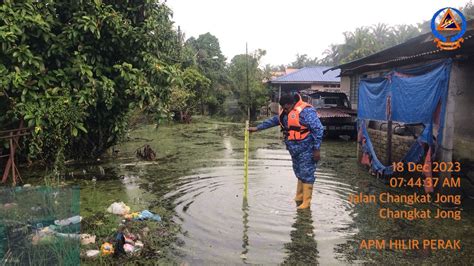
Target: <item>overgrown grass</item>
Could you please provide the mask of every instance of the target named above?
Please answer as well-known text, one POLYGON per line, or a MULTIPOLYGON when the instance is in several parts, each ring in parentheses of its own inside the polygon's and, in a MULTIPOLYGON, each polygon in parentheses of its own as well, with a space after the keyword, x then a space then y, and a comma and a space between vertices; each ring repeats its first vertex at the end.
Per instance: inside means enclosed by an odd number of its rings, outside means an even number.
MULTIPOLYGON (((42 228, 53 224, 55 219, 62 219, 77 215, 79 214, 79 205, 74 202, 78 198, 75 194, 79 191, 70 188, 54 189, 50 187, 41 187, 39 188, 31 188, 25 189, 21 188, 9 189, 4 189, 0 191, 0 225, 2 228, 2 256, 0 259, 0 264, 17 265, 78 265, 80 262, 79 256, 80 248, 80 243, 78 239, 70 239, 52 235, 40 237, 38 232, 42 228)), ((64 233, 79 233, 79 225, 74 228, 64 228, 64 233)))

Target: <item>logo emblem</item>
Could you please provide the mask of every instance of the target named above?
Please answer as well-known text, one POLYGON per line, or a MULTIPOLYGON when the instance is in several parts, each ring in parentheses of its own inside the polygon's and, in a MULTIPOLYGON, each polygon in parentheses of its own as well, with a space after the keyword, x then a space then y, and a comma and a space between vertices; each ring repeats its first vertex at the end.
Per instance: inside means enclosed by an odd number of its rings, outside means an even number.
POLYGON ((442 50, 454 50, 460 48, 462 43, 464 42, 463 35, 466 31, 466 20, 463 14, 458 10, 454 8, 447 7, 439 10, 435 13, 431 21, 431 28, 433 33, 435 37, 434 41, 438 47, 442 50), (442 18, 438 20, 439 16, 442 18))
POLYGON ((295 114, 292 114, 291 117, 293 119, 295 119, 296 115, 295 117, 295 114))

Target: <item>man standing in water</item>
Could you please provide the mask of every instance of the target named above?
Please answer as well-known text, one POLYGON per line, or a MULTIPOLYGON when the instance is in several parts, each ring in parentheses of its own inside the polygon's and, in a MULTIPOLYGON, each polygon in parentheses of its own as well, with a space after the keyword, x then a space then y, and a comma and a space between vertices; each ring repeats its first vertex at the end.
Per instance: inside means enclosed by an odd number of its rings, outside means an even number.
POLYGON ((299 94, 292 95, 288 94, 281 97, 279 103, 283 109, 280 114, 271 118, 266 120, 256 127, 250 127, 249 132, 255 132, 279 125, 284 135, 286 146, 291 156, 294 172, 298 180, 295 200, 299 206, 298 209, 305 209, 310 207, 312 197, 313 185, 315 181, 315 176, 316 164, 320 159, 320 147, 324 130, 315 109, 309 104, 303 101, 299 94))

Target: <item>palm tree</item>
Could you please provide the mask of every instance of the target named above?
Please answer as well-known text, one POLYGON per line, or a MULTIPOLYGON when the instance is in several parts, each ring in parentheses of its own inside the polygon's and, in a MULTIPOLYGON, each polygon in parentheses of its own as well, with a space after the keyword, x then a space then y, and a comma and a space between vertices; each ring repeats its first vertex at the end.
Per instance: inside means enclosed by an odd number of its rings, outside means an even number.
POLYGON ((388 41, 390 37, 391 32, 393 31, 392 27, 391 27, 384 23, 379 23, 377 24, 376 24, 371 27, 372 33, 376 42, 377 47, 378 45, 379 50, 386 48, 388 45, 388 41))
POLYGON ((417 36, 420 34, 420 30, 418 27, 411 25, 395 25, 393 32, 392 30, 391 41, 392 41, 391 46, 399 44, 404 42, 409 39, 417 36))

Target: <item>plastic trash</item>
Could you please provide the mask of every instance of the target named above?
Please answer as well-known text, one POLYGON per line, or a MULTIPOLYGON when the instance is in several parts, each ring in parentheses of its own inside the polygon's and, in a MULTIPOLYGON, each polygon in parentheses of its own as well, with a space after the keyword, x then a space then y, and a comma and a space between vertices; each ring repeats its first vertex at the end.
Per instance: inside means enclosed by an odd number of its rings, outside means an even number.
POLYGON ((120 202, 114 202, 108 207, 107 211, 110 213, 116 214, 119 215, 123 215, 127 214, 130 210, 130 207, 125 204, 126 203, 120 202))
POLYGON ((144 245, 141 241, 137 241, 135 244, 135 248, 143 248, 144 246, 144 245))
POLYGON ((125 236, 126 238, 131 240, 133 241, 137 240, 137 236, 135 234, 127 232, 125 236))
POLYGON ((118 255, 125 254, 124 246, 125 244, 125 237, 123 233, 122 232, 118 232, 115 238, 115 255, 118 255))
POLYGON ((3 208, 7 210, 10 209, 14 208, 15 207, 19 205, 16 203, 5 203, 3 206, 3 208))
POLYGON ((99 255, 100 251, 98 250, 87 250, 86 252, 86 256, 90 258, 95 257, 97 257, 99 255))
POLYGON ((80 237, 81 245, 86 245, 95 243, 96 239, 96 236, 95 235, 85 234, 81 234, 80 237))
POLYGON ((67 226, 67 225, 80 223, 82 219, 82 217, 78 215, 79 216, 74 216, 66 219, 60 220, 55 220, 54 223, 55 225, 62 226, 67 226))
POLYGON ((154 220, 160 222, 161 220, 161 219, 160 215, 151 213, 150 211, 146 210, 142 211, 134 220, 144 220, 149 219, 154 220))
POLYGON ((125 213, 124 218, 129 220, 132 219, 136 218, 138 217, 140 213, 138 212, 132 212, 134 213, 126 214, 125 213))
POLYGON ((59 237, 72 239, 75 240, 80 240, 81 238, 80 234, 68 234, 64 233, 54 232, 55 235, 59 237))
POLYGON ((41 228, 41 229, 38 227, 31 239, 33 245, 44 244, 48 244, 53 241, 54 235, 53 237, 54 232, 47 227, 41 228))
POLYGON ((46 235, 50 235, 56 232, 53 231, 55 230, 53 230, 49 227, 42 227, 44 226, 40 223, 39 222, 36 226, 37 229, 36 234, 42 236, 46 235))
POLYGON ((123 247, 126 253, 132 253, 135 249, 135 248, 132 244, 126 243, 123 247))
POLYGON ((107 242, 106 242, 102 244, 101 247, 100 252, 101 250, 101 255, 104 256, 110 255, 114 253, 114 249, 112 244, 107 242))
POLYGON ((55 231, 61 227, 53 224, 52 224, 48 226, 49 230, 54 231, 55 231))
POLYGON ((134 243, 135 245, 134 241, 135 240, 129 237, 125 236, 125 243, 128 243, 133 245, 134 243))

